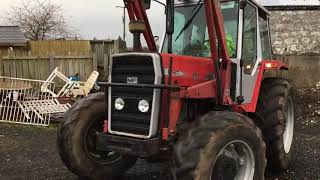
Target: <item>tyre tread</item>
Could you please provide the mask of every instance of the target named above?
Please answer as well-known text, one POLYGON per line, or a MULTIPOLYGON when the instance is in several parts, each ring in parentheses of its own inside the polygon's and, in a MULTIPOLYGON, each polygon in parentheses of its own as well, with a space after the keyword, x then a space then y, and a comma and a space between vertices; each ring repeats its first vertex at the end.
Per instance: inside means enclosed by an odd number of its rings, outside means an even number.
POLYGON ((285 101, 288 97, 292 90, 289 80, 282 78, 273 77, 264 79, 262 83, 256 111, 259 117, 262 117, 262 123, 261 128, 267 145, 267 149, 268 167, 275 171, 279 171, 287 169, 290 156, 285 156, 284 153, 283 137, 284 115, 284 105, 285 101))

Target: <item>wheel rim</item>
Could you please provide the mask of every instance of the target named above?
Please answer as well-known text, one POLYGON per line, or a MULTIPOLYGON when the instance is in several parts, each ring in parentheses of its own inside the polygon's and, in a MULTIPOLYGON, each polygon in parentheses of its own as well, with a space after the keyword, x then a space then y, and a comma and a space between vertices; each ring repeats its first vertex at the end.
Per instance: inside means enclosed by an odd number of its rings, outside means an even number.
POLYGON ((288 101, 288 103, 285 110, 285 123, 283 137, 284 149, 286 153, 289 153, 290 151, 293 139, 294 125, 294 113, 292 100, 289 96, 288 101))
POLYGON ((86 134, 84 141, 84 149, 91 159, 97 162, 106 164, 111 163, 113 163, 121 159, 122 157, 118 154, 112 151, 109 152, 105 151, 100 151, 96 149, 96 141, 95 137, 97 133, 98 132, 102 132, 103 122, 102 120, 101 122, 99 121, 95 120, 91 122, 85 134, 86 134))
POLYGON ((254 176, 255 166, 255 161, 253 152, 250 146, 245 142, 241 140, 236 140, 229 143, 221 149, 218 155, 217 159, 212 167, 210 179, 213 180, 222 180, 226 179, 243 180, 252 180, 254 176))

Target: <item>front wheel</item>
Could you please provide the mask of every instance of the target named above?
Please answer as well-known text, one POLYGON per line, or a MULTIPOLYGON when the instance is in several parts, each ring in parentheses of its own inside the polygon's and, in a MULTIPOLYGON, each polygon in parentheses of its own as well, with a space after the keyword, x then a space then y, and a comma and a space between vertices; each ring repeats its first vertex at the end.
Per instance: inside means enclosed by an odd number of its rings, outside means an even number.
POLYGON ((68 169, 82 178, 87 179, 116 179, 120 176, 135 163, 136 158, 130 156, 126 156, 113 152, 98 151, 95 147, 95 139, 97 131, 102 133, 103 123, 107 114, 106 110, 107 106, 104 93, 98 93, 94 94, 91 94, 85 98, 78 101, 66 113, 64 119, 59 128, 58 133, 57 145, 61 159, 68 169))
POLYGON ((202 117, 188 133, 185 137, 179 140, 175 148, 175 157, 177 169, 176 169, 178 179, 221 180, 229 179, 242 180, 263 180, 266 165, 265 152, 265 144, 263 140, 261 132, 249 118, 240 114, 229 112, 210 112, 202 117))

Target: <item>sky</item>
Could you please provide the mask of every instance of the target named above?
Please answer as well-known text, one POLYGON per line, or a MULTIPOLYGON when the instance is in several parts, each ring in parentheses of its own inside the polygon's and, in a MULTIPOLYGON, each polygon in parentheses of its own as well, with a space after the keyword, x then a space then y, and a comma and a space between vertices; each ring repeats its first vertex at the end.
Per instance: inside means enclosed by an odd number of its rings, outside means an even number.
MULTIPOLYGON (((120 8, 116 8, 116 6, 123 6, 123 0, 50 0, 54 3, 60 4, 62 7, 66 18, 71 26, 80 32, 82 39, 91 39, 95 38, 100 39, 116 39, 123 34, 123 30, 122 20, 123 10, 120 8)), ((157 3, 153 2, 152 3, 151 9, 147 11, 150 21, 151 25, 154 35, 161 37, 165 30, 165 24, 164 7, 157 3)), ((0 17, 6 15, 12 5, 18 4, 23 0, 0 0, 0 17)), ((265 3, 271 2, 274 3, 301 2, 306 3, 315 2, 319 2, 319 0, 258 0, 265 3)), ((126 32, 128 36, 127 40, 129 45, 132 44, 132 37, 127 28, 126 32)), ((165 0, 161 0, 159 1, 165 2, 165 0)))
MULTIPOLYGON (((122 23, 123 9, 119 8, 116 8, 116 6, 123 6, 123 0, 50 0, 54 3, 60 4, 64 12, 66 18, 71 26, 79 31, 83 39, 91 39, 95 38, 100 39, 115 39, 123 35, 123 25, 122 23)), ((155 35, 162 36, 165 29, 165 24, 164 7, 152 1, 152 8, 147 11, 150 21, 152 29, 155 35)), ((9 10, 10 10, 10 6, 18 4, 21 0, 0 0, 0 16, 4 17, 9 10)), ((132 37, 127 28, 128 41, 132 41, 132 37)))

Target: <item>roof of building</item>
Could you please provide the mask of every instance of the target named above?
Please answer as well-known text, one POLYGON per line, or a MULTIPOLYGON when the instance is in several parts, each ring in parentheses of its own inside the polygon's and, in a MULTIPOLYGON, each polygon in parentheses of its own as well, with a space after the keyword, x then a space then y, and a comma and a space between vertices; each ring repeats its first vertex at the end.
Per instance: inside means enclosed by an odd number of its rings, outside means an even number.
POLYGON ((320 6, 320 0, 258 0, 265 6, 320 6))
POLYGON ((0 46, 25 46, 27 45, 27 41, 25 37, 23 32, 22 32, 18 26, 0 26, 0 46))

